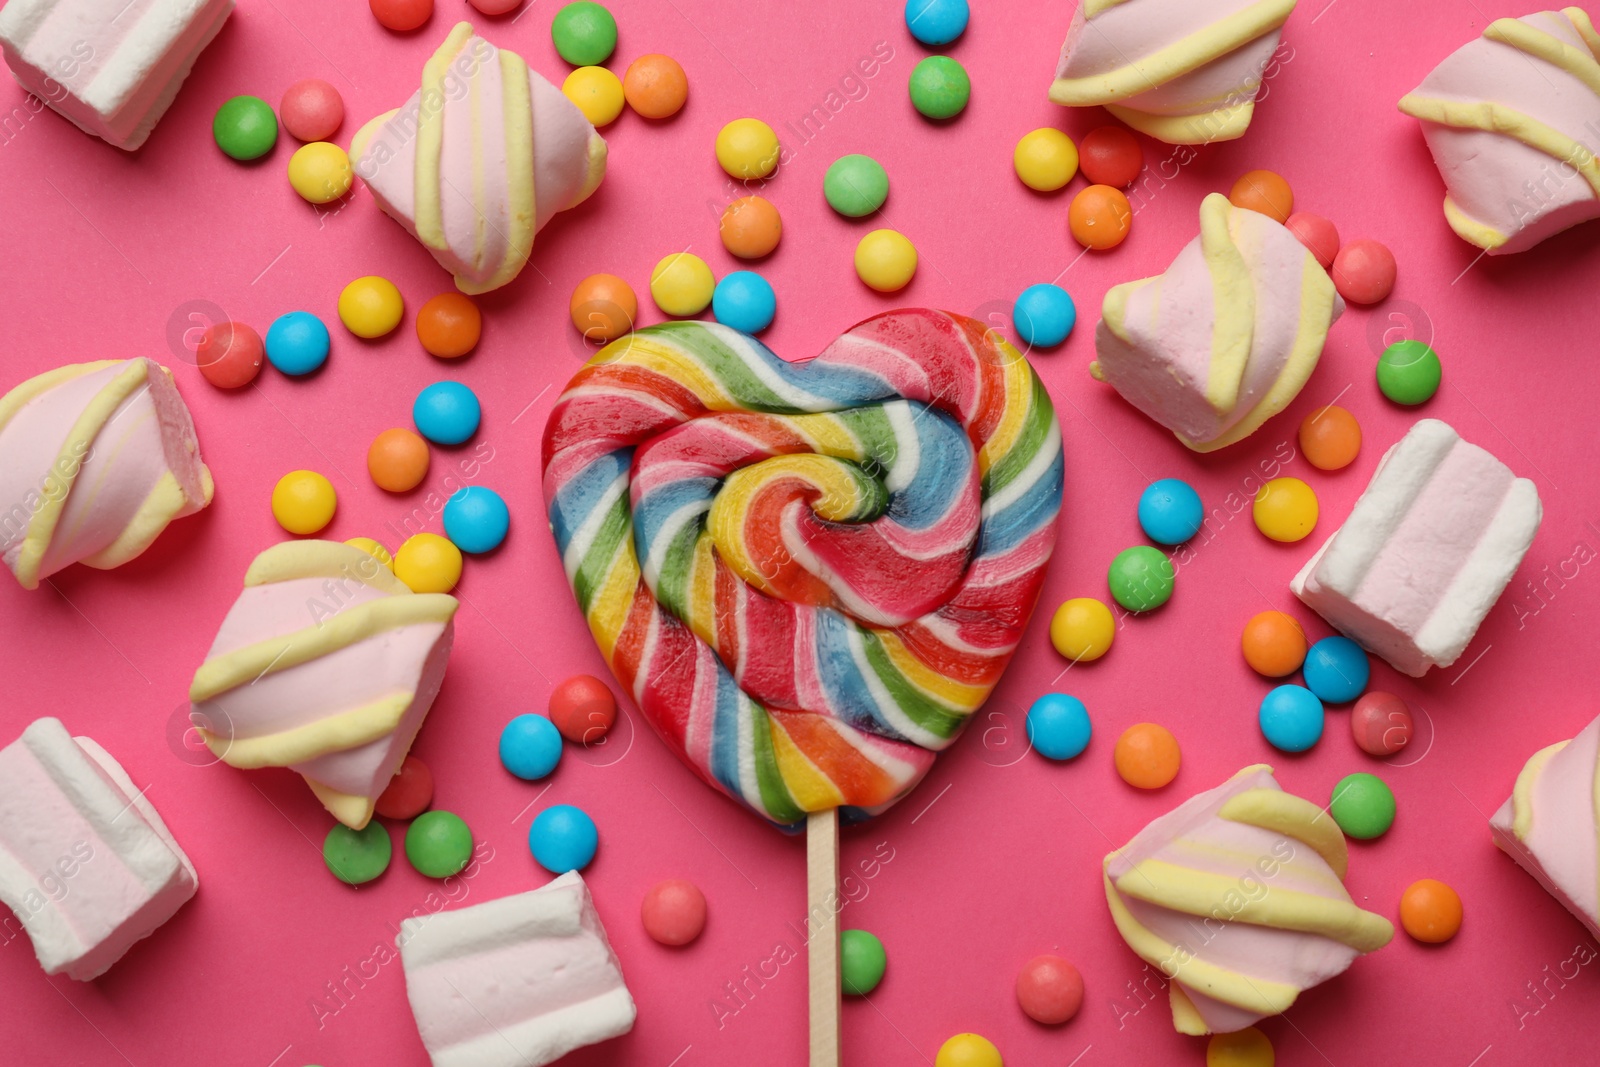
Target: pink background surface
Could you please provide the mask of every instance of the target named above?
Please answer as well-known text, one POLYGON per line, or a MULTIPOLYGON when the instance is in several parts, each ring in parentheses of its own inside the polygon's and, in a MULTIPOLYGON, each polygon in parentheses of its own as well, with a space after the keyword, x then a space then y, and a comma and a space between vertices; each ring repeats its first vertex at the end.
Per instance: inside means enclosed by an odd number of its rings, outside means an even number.
POLYGON ((958 1030, 986 1033, 1013 1064, 1201 1063, 1204 1043, 1172 1032, 1164 992, 1112 930, 1100 887, 1099 859, 1157 815, 1249 763, 1272 762, 1286 788, 1322 802, 1345 773, 1378 770, 1399 796, 1399 821, 1383 840, 1354 844, 1349 887, 1360 904, 1394 918, 1401 889, 1424 875, 1451 882, 1465 899, 1467 923, 1454 943, 1430 949, 1403 936, 1265 1025, 1283 1064, 1589 1062, 1600 995, 1597 966, 1565 962, 1590 938, 1490 841, 1486 823, 1531 751, 1577 732, 1595 713, 1597 602, 1594 330, 1600 230, 1587 225, 1517 258, 1479 261, 1442 221, 1442 187, 1415 125, 1393 106, 1441 58, 1504 13, 1466 1, 1307 0, 1288 22, 1285 48, 1248 136, 1176 168, 1171 148, 1145 141, 1148 176, 1131 238, 1115 252, 1080 257, 1064 231, 1068 197, 1029 194, 1010 173, 1011 146, 1026 130, 1054 123, 1076 136, 1108 120, 1101 111, 1065 112, 1044 98, 1072 5, 982 3, 954 49, 976 85, 967 113, 944 127, 917 118, 904 88, 919 57, 896 3, 611 3, 622 29, 614 70, 649 50, 676 56, 693 85, 687 110, 661 125, 626 114, 607 131, 612 166, 597 196, 547 229, 519 282, 484 299, 486 339, 474 356, 446 366, 421 353, 411 328, 363 344, 337 326, 334 301, 345 281, 375 271, 398 282, 412 310, 449 280, 359 189, 337 213, 309 208, 284 181, 289 139, 254 167, 226 160, 210 141, 211 112, 237 92, 276 99, 298 77, 323 76, 345 94, 348 135, 416 88, 421 63, 459 15, 557 81, 566 73, 550 42, 551 0, 490 20, 453 0, 412 36, 383 32, 359 1, 243 0, 146 147, 130 157, 28 107, 9 78, 0 88, 2 388, 63 362, 147 354, 173 366, 218 485, 214 507, 173 527, 145 557, 114 573, 74 568, 37 593, 0 587, 0 742, 47 713, 105 744, 155 803, 200 870, 201 891, 175 918, 95 984, 42 977, 25 938, 0 940, 0 1041, 14 1064, 425 1065, 397 966, 367 963, 402 915, 495 898, 546 882, 524 842, 534 812, 556 801, 584 806, 602 828, 601 854, 586 873, 640 1008, 633 1033, 568 1061, 651 1066, 805 1062, 805 963, 768 966, 778 944, 800 948, 804 850, 700 785, 629 710, 607 746, 568 755, 547 783, 521 783, 497 766, 494 742, 507 718, 543 707, 555 680, 604 670, 563 581, 538 495, 538 441, 553 399, 583 358, 565 301, 583 275, 611 270, 644 293, 658 257, 689 247, 722 274, 738 265, 718 244, 714 216, 732 194, 710 151, 717 127, 747 113, 773 122, 793 156, 765 191, 785 215, 784 244, 760 269, 780 294, 773 349, 800 358, 870 312, 907 304, 1002 316, 1024 285, 1057 277, 1077 298, 1082 322, 1065 347, 1033 358, 1059 406, 1068 460, 1060 545, 1035 625, 982 718, 899 809, 844 838, 848 925, 874 929, 889 947, 889 974, 876 994, 842 1009, 847 1063, 924 1063, 958 1030), (443 496, 468 481, 503 492, 514 512, 511 541, 493 558, 468 561, 451 672, 415 749, 438 776, 437 805, 462 814, 492 856, 447 889, 398 862, 375 884, 352 890, 328 876, 319 853, 330 819, 295 775, 204 766, 180 741, 186 687, 254 554, 283 536, 266 507, 272 483, 290 468, 321 469, 341 492, 329 537, 376 536, 388 543, 426 495, 386 496, 363 472, 366 443, 407 416, 417 389, 440 377, 464 380, 485 400, 484 426, 471 446, 438 453, 425 489, 443 496), (1241 662, 1236 635, 1254 611, 1283 607, 1327 633, 1287 592, 1287 579, 1347 512, 1383 452, 1419 414, 1443 418, 1538 484, 1546 516, 1532 553, 1460 663, 1417 682, 1376 665, 1373 686, 1402 694, 1419 713, 1419 743, 1385 769, 1358 752, 1338 709, 1321 744, 1302 758, 1271 751, 1254 724, 1265 682, 1241 662), (1223 455, 1196 457, 1087 376, 1098 305, 1110 284, 1159 271, 1194 233, 1199 200, 1254 166, 1280 170, 1305 208, 1392 246, 1402 266, 1395 298, 1338 322, 1316 375, 1290 411, 1223 455), (1065 674, 1045 635, 1048 612, 1069 595, 1105 596, 1105 564, 1140 537, 1133 511, 1141 487, 1161 475, 1190 479, 1219 517, 1181 565, 1174 601, 1151 617, 1126 620, 1108 658, 1065 674), (334 351, 323 373, 299 382, 270 371, 235 395, 211 389, 168 337, 219 309, 262 330, 277 314, 303 307, 333 324, 334 351), (1377 352, 1408 330, 1432 337, 1446 364, 1444 389, 1420 414, 1383 402, 1371 375, 1377 352), (1044 1029, 1020 1014, 1011 985, 1022 962, 1047 950, 1077 961, 1089 992, 1076 1022, 1044 1029), (1235 508, 1280 469, 1315 486, 1325 517, 1307 543, 1269 544, 1235 508), (1084 757, 1057 765, 1025 752, 1024 709, 1053 686, 1087 701, 1097 733, 1084 757), (712 902, 706 935, 684 951, 655 946, 635 918, 644 891, 669 875, 695 879, 712 902), (1142 719, 1166 723, 1185 747, 1182 774, 1161 793, 1137 794, 1114 776, 1111 742, 1142 719), (1294 429, 1307 410, 1338 398, 1361 418, 1367 444, 1351 469, 1325 475, 1295 456, 1294 429), (825 166, 852 150, 876 155, 892 176, 883 219, 844 221, 822 203, 825 166), (916 281, 893 298, 866 291, 849 268, 854 240, 876 224, 905 231, 923 255, 916 281), (846 101, 808 142, 785 124, 846 101), (893 53, 871 79, 847 80, 878 41, 893 53))

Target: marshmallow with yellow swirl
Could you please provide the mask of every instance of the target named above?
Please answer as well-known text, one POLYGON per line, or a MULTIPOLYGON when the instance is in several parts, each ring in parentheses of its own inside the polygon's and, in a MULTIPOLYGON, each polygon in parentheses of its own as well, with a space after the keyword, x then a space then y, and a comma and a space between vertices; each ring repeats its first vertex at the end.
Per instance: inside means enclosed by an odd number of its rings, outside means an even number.
POLYGON ((1480 35, 1447 57, 1399 102, 1399 110, 1420 120, 1424 136, 1446 184, 1444 215, 1457 235, 1493 255, 1520 252, 1565 229, 1600 216, 1600 35, 1586 11, 1572 7, 1493 21, 1480 35))
POLYGON ((1533 753, 1519 774, 1512 794, 1491 818, 1491 833, 1496 843, 1582 923, 1593 937, 1600 938, 1600 718, 1594 719, 1570 741, 1562 741, 1533 753))
POLYGON ((315 540, 280 543, 259 554, 246 573, 243 591, 224 620, 204 664, 197 670, 190 689, 191 721, 217 758, 239 769, 285 766, 301 774, 322 803, 342 823, 361 830, 408 751, 442 683, 452 643, 456 599, 446 594, 415 594, 374 557, 351 545, 315 540))
POLYGON ((214 489, 210 472, 201 460, 193 421, 167 370, 147 358, 66 365, 25 381, 0 398, 0 556, 23 587, 28 589, 75 562, 105 570, 119 566, 143 553, 173 520, 198 512, 210 503, 214 489))
POLYGON ((1107 292, 1095 338, 1098 360, 1090 366, 1092 376, 1113 386, 1122 396, 1197 452, 1210 452, 1243 439, 1296 398, 1319 361, 1329 329, 1345 307, 1332 282, 1312 253, 1286 228, 1266 215, 1233 206, 1222 194, 1210 194, 1200 206, 1200 235, 1183 248, 1164 274, 1122 284, 1107 292))
POLYGON ((605 173, 607 145, 574 104, 516 54, 475 35, 470 23, 458 23, 423 68, 421 88, 401 107, 373 118, 354 135, 350 153, 353 165, 383 209, 423 243, 464 293, 480 294, 509 284, 529 261, 536 233, 557 213, 579 205, 598 187, 605 173))
POLYGON ((1160 817, 1104 861, 1104 887, 1114 923, 1130 949, 1168 977, 1174 1027, 1181 1033, 1233 1032, 1288 1009, 1303 992, 1340 974, 1360 955, 1386 945, 1394 934, 1389 920, 1355 906, 1344 884, 1348 862, 1346 842, 1337 824, 1313 803, 1282 791, 1268 766, 1254 765, 1160 817))
POLYGON ((1271 70, 1282 27, 1296 5, 1293 0, 1083 0, 1072 18, 1049 95, 1053 102, 1070 106, 1100 106, 1135 129, 1170 144, 1202 144, 1239 138, 1248 129, 1261 86, 1271 70))

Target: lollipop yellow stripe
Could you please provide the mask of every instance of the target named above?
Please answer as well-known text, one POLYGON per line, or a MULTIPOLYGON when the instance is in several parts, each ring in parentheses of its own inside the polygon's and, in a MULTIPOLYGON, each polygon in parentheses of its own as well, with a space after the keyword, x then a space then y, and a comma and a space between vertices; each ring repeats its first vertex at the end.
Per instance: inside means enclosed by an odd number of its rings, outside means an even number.
POLYGON ((633 593, 640 579, 640 573, 631 540, 625 540, 620 546, 592 601, 587 621, 603 656, 610 663, 617 642, 632 606, 633 593))
POLYGON ((936 671, 917 658, 893 631, 883 630, 878 635, 881 646, 892 664, 911 683, 929 697, 957 711, 970 712, 981 706, 989 691, 986 687, 963 684, 936 671))
POLYGON ((783 780, 797 804, 805 811, 820 811, 840 806, 844 800, 843 795, 827 775, 822 773, 794 744, 777 720, 769 717, 774 754, 783 780))

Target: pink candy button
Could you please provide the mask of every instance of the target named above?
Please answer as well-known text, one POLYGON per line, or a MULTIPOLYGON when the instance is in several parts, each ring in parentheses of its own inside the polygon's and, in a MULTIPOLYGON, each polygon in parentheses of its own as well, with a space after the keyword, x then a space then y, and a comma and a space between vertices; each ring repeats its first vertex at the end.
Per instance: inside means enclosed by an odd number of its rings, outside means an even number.
POLYGON ((1074 965, 1062 958, 1047 954, 1034 957, 1019 972, 1016 982, 1016 994, 1023 1011, 1032 1019, 1045 1025, 1056 1025, 1070 1020, 1079 1012, 1084 996, 1084 985, 1081 975, 1074 965))
POLYGON ((701 933, 705 925, 707 914, 707 904, 703 893, 692 883, 679 879, 668 879, 657 884, 645 896, 641 910, 642 921, 648 935, 663 945, 682 946, 694 941, 701 933))
POLYGON ((1369 239, 1360 239, 1341 248, 1333 261, 1332 276, 1339 294, 1348 302, 1364 305, 1376 304, 1388 298, 1396 284, 1397 266, 1393 255, 1382 243, 1369 239))

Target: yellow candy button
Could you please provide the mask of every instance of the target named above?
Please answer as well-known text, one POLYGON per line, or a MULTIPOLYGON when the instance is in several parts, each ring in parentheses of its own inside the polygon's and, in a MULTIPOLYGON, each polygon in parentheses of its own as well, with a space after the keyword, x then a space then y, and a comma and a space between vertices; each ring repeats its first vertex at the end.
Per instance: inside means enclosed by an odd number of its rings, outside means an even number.
POLYGON ((1074 661, 1093 661, 1103 656, 1112 645, 1116 630, 1113 614, 1103 602, 1093 598, 1074 598, 1063 603, 1052 618, 1049 631, 1052 644, 1060 654, 1074 661))
POLYGON ((344 150, 329 142, 314 142, 302 146, 292 156, 288 165, 288 178, 295 192, 311 204, 324 204, 338 199, 347 193, 353 181, 353 175, 349 159, 344 150))
POLYGON ((342 291, 338 303, 338 312, 341 322, 356 336, 369 339, 385 336, 396 328, 402 319, 404 307, 403 299, 395 284, 380 276, 364 276, 349 283, 342 291))
POLYGON ((1266 482, 1258 493, 1253 506, 1253 518, 1258 529, 1271 540, 1288 543, 1298 542, 1311 533, 1317 522, 1319 512, 1316 495, 1309 485, 1297 478, 1285 477, 1266 482))
POLYGON ((652 271, 650 286, 651 295, 658 307, 669 316, 683 317, 697 315, 711 303, 715 287, 715 278, 709 266, 699 257, 687 251, 663 257, 652 271))
POLYGON ((307 470, 296 470, 284 475, 275 486, 271 499, 271 509, 275 518, 286 531, 299 535, 315 534, 326 527, 333 517, 337 503, 336 493, 329 480, 319 473, 307 470))
POLYGON ((571 71, 562 85, 562 93, 575 104, 593 126, 603 127, 616 120, 624 107, 625 99, 623 85, 616 75, 605 68, 597 66, 584 66, 571 71))
POLYGON ((1235 1032, 1214 1034, 1208 1043, 1205 1062, 1207 1067, 1274 1067, 1275 1055, 1270 1041, 1263 1032, 1253 1027, 1235 1032))
POLYGON ((419 533, 406 540, 395 553, 393 569, 397 577, 416 593, 447 593, 458 583, 462 572, 462 554, 454 544, 444 537, 430 533, 419 533))
POLYGON ((1044 192, 1055 191, 1067 185, 1078 172, 1079 154, 1072 140, 1062 131, 1052 128, 1039 128, 1021 137, 1015 148, 1013 160, 1016 174, 1029 188, 1044 192))
POLYGON ((905 287, 915 274, 918 260, 916 249, 908 239, 896 231, 888 229, 870 231, 859 241, 854 257, 855 269, 862 281, 878 292, 895 292, 905 287))
POLYGON ((754 118, 740 118, 728 123, 718 133, 715 144, 715 151, 719 164, 731 177, 748 180, 765 178, 778 167, 780 152, 779 141, 773 129, 766 123, 754 118))
POLYGON ((972 1033, 962 1033, 952 1037, 943 1044, 936 1055, 935 1067, 1003 1067, 1003 1062, 997 1047, 982 1036, 972 1033))
POLYGON ((346 541, 345 544, 359 549, 371 555, 392 572, 394 568, 394 562, 392 556, 383 544, 374 539, 366 537, 357 537, 346 541))

